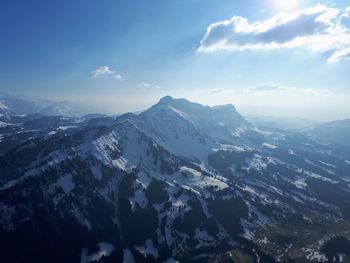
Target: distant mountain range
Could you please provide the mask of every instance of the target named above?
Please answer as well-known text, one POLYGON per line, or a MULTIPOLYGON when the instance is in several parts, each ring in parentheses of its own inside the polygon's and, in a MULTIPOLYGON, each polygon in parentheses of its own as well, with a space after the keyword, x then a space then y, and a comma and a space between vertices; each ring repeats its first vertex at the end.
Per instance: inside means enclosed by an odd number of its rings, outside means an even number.
POLYGON ((309 128, 303 129, 301 132, 314 139, 321 142, 325 143, 343 145, 350 146, 350 119, 346 119, 344 120, 340 120, 322 124, 309 128))
MULTIPOLYGON (((350 130, 345 120, 308 129, 289 131, 272 127, 258 127, 244 118, 232 105, 210 107, 166 96, 153 106, 139 114, 127 113, 115 118, 98 114, 79 117, 44 116, 35 111, 19 116, 4 99, 0 99, 3 117, 0 127, 0 237, 1 259, 5 262, 243 262, 311 262, 332 260, 340 255, 350 258, 350 252, 345 248, 350 236, 350 149, 345 133, 350 130)), ((22 109, 33 109, 25 104, 22 109)))
POLYGON ((70 102, 58 101, 52 101, 39 98, 32 98, 21 96, 17 96, 5 94, 0 94, 0 120, 12 115, 24 115, 33 114, 69 116, 78 116, 82 115, 88 111, 85 107, 70 102))
POLYGON ((320 122, 301 118, 293 117, 280 117, 268 116, 254 115, 250 115, 245 118, 251 123, 257 127, 262 128, 267 128, 280 129, 290 131, 294 130, 294 131, 298 130, 315 126, 320 124, 320 122))

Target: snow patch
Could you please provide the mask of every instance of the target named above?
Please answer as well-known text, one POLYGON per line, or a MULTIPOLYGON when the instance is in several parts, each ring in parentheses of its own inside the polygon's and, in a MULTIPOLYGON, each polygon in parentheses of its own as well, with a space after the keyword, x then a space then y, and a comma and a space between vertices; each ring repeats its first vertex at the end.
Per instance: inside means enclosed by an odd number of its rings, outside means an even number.
POLYGON ((310 248, 302 248, 303 252, 307 253, 306 258, 311 261, 324 262, 327 260, 325 255, 321 253, 310 248))
POLYGON ((202 195, 203 193, 207 193, 206 187, 211 186, 219 190, 223 189, 228 188, 228 186, 223 178, 219 176, 213 176, 205 175, 201 172, 187 167, 181 167, 179 173, 175 173, 172 177, 172 182, 177 184, 186 190, 190 190, 194 192, 199 195, 202 195))
POLYGON ((319 161, 319 162, 329 167, 336 168, 336 166, 326 162, 324 162, 320 160, 319 161))
POLYGON ((69 194, 75 187, 75 185, 73 181, 72 174, 66 174, 58 179, 57 184, 58 186, 62 188, 63 191, 67 194, 69 194))
POLYGON ((289 149, 288 152, 290 155, 296 155, 296 153, 294 151, 289 149))
POLYGON ((186 120, 189 120, 186 114, 183 112, 169 105, 168 107, 176 113, 186 120))
POLYGON ((277 147, 277 146, 267 143, 263 143, 262 146, 268 148, 272 149, 276 149, 277 147))
POLYGON ((246 150, 242 147, 236 146, 234 145, 220 144, 220 150, 230 151, 241 152, 245 152, 246 150))
POLYGON ((249 163, 248 169, 251 168, 255 169, 253 170, 261 171, 266 169, 267 167, 267 163, 263 161, 262 156, 258 155, 259 154, 254 154, 254 155, 250 162, 249 163))
POLYGON ((141 190, 143 189, 137 189, 134 193, 135 196, 131 198, 129 198, 130 203, 133 211, 135 211, 136 207, 136 204, 138 204, 141 208, 146 209, 147 209, 148 201, 147 199, 144 191, 141 190))
POLYGON ((113 164, 117 167, 123 170, 126 170, 128 165, 128 163, 126 159, 122 157, 121 158, 114 160, 113 159, 113 164))
POLYGON ((108 257, 113 251, 114 253, 115 248, 113 245, 106 242, 100 242, 99 244, 98 242, 99 251, 91 255, 88 255, 88 250, 85 248, 82 250, 80 263, 98 262, 104 257, 108 257))
POLYGON ((56 131, 51 131, 47 134, 50 136, 54 135, 58 132, 56 131))
POLYGON ((12 126, 12 124, 0 121, 0 128, 9 127, 7 126, 12 126))
POLYGON ((79 126, 62 126, 58 127, 58 130, 64 130, 62 131, 69 129, 76 128, 79 126))
POLYGON ((142 246, 136 246, 136 249, 144 255, 151 255, 155 257, 156 259, 158 256, 158 250, 156 249, 155 248, 152 240, 150 239, 146 239, 145 244, 142 246))
POLYGON ((311 177, 316 179, 320 179, 320 180, 334 184, 340 183, 337 181, 333 180, 326 177, 321 176, 312 172, 307 171, 306 174, 311 177))
POLYGON ((186 167, 181 167, 180 170, 182 172, 186 174, 186 175, 201 176, 202 174, 202 173, 193 169, 186 167))
POLYGON ((243 127, 236 128, 233 132, 232 130, 231 135, 235 137, 239 137, 249 129, 245 126, 241 126, 243 127))
POLYGON ((302 179, 301 178, 297 179, 295 182, 294 180, 294 184, 297 188, 301 189, 305 189, 307 186, 307 182, 306 184, 305 179, 302 179))

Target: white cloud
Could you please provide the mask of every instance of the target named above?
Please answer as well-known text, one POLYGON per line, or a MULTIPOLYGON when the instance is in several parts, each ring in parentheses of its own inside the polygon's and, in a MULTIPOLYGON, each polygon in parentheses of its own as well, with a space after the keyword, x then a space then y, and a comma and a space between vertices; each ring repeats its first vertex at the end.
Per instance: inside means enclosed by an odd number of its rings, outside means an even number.
POLYGON ((114 78, 118 80, 122 81, 123 79, 122 75, 118 74, 116 74, 111 77, 114 78))
POLYGON ((251 89, 254 91, 270 91, 283 90, 286 88, 281 85, 282 84, 276 83, 263 83, 265 84, 261 84, 251 89))
POLYGON ((112 77, 113 78, 120 80, 120 81, 124 79, 123 78, 122 75, 118 74, 116 71, 112 70, 107 66, 103 66, 91 72, 93 78, 98 78, 103 76, 107 76, 107 75, 112 77))
POLYGON ((146 88, 150 87, 150 84, 148 83, 142 82, 144 83, 139 83, 138 86, 140 88, 146 88))
POLYGON ((143 89, 158 89, 162 88, 158 85, 151 84, 144 82, 143 83, 139 83, 138 86, 138 88, 143 89))
POLYGON ((345 59, 349 60, 350 58, 350 47, 346 48, 345 48, 341 50, 339 50, 333 53, 333 55, 327 60, 332 63, 335 62, 342 60, 346 60, 345 59))
MULTIPOLYGON (((200 44, 198 51, 203 52, 212 52, 220 50, 234 51, 253 50, 269 50, 285 48, 294 48, 303 47, 316 52, 321 52, 332 51, 333 55, 350 47, 350 7, 343 11, 335 8, 331 8, 324 5, 319 4, 293 13, 281 13, 266 20, 258 22, 251 23, 244 17, 235 16, 229 20, 217 22, 209 26, 205 35, 200 44)), ((345 57, 342 56, 331 56, 328 62, 335 62, 345 57)))
POLYGON ((114 74, 117 72, 110 70, 108 66, 103 66, 93 71, 92 74, 93 78, 97 78, 104 75, 109 75, 114 74))

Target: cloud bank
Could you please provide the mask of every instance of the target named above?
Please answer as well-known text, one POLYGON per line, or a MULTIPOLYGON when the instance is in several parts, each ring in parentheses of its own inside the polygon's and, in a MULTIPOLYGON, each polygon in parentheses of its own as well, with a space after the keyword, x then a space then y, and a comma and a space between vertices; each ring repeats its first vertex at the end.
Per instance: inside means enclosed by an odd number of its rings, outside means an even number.
POLYGON ((246 18, 238 16, 234 16, 229 20, 220 21, 210 25, 198 48, 198 52, 212 52, 222 50, 232 51, 255 50, 271 50, 285 48, 298 48, 303 47, 315 52, 331 52, 327 62, 335 62, 345 59, 350 59, 350 7, 344 10, 329 7, 319 4, 293 13, 281 13, 266 20, 252 23, 246 18))

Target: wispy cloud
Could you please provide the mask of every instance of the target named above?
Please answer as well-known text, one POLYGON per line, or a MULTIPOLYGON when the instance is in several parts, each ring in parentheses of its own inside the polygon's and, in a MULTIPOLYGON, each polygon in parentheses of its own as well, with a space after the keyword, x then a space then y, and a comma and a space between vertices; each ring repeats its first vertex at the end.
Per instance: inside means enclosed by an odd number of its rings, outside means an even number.
POLYGON ((210 94, 212 94, 225 93, 226 91, 226 89, 222 88, 216 88, 208 90, 210 94))
POLYGON ((331 51, 331 56, 328 62, 336 62, 343 59, 349 58, 350 38, 350 7, 344 10, 329 7, 320 4, 292 13, 281 13, 266 20, 252 23, 245 17, 235 16, 229 20, 220 21, 210 25, 207 29, 206 33, 200 44, 198 52, 212 52, 220 50, 234 51, 253 50, 269 50, 285 48, 294 48, 303 47, 316 52, 322 52, 331 51))
POLYGON ((144 82, 138 84, 138 88, 143 89, 158 89, 162 88, 158 85, 148 83, 144 82))
POLYGON ((287 98, 289 97, 287 96, 302 95, 308 96, 312 95, 317 96, 329 95, 333 93, 334 91, 330 89, 312 88, 303 88, 292 86, 285 85, 278 83, 264 83, 252 88, 248 88, 242 89, 242 93, 247 94, 260 96, 260 95, 264 96, 268 95, 269 96, 274 96, 278 94, 287 98))
MULTIPOLYGON (((238 88, 216 88, 207 90, 208 94, 210 94, 214 96, 218 95, 219 96, 225 95, 229 96, 234 95, 234 96, 238 95, 251 96, 276 96, 278 93, 282 96, 286 96, 298 94, 304 94, 302 95, 309 94, 318 95, 331 94, 333 91, 329 89, 304 88, 300 88, 293 86, 284 85, 280 83, 272 82, 270 83, 266 83, 260 84, 254 87, 238 88)), ((204 90, 199 90, 202 92, 204 90)))
POLYGON ((288 87, 283 86, 279 83, 263 83, 265 84, 261 84, 251 89, 253 91, 271 91, 286 90, 288 87))
POLYGON ((122 75, 118 73, 114 70, 112 70, 107 66, 103 66, 91 72, 93 78, 98 78, 104 76, 109 76, 113 78, 122 81, 120 80, 124 80, 123 79, 122 75))
POLYGON ((97 70, 92 71, 92 74, 93 78, 97 78, 105 75, 111 75, 116 73, 115 71, 109 70, 111 69, 107 66, 102 66, 102 67, 95 69, 97 70))

